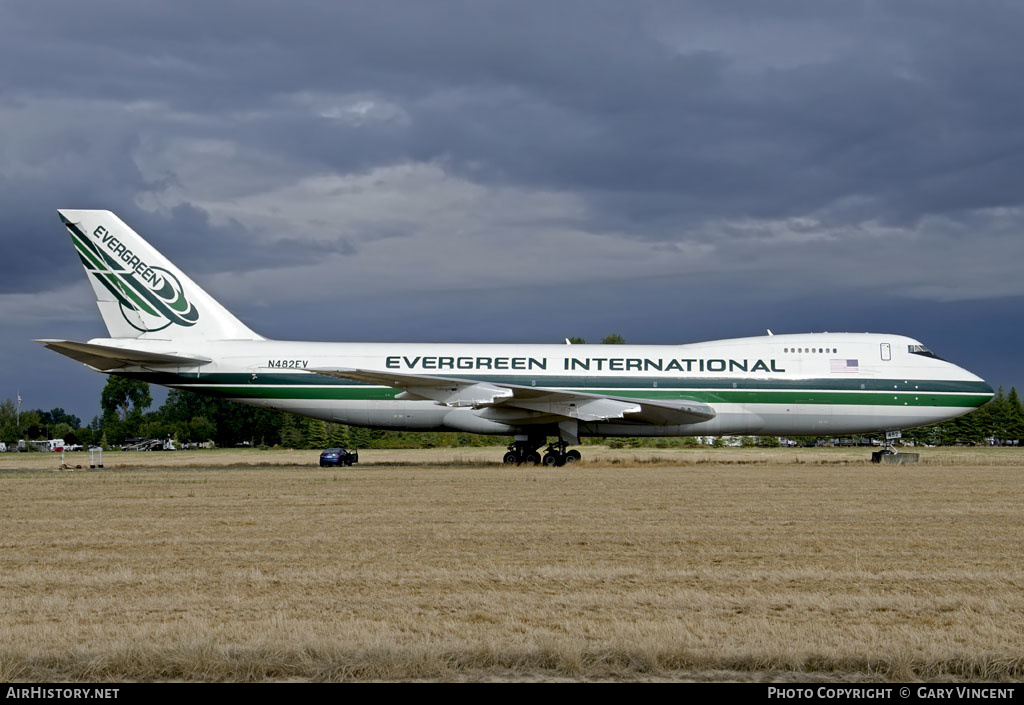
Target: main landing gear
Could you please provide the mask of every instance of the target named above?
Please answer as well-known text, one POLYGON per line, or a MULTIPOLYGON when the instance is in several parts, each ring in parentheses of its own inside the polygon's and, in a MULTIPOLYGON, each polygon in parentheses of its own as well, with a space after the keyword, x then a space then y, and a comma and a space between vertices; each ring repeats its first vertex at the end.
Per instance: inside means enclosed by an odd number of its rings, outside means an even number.
POLYGON ((537 442, 516 440, 507 447, 508 452, 504 455, 503 460, 504 464, 511 465, 520 465, 526 463, 534 465, 538 465, 542 462, 541 455, 537 452, 537 448, 542 445, 543 441, 537 442))
POLYGON ((568 464, 574 464, 582 459, 579 451, 575 450, 567 450, 568 443, 564 441, 560 440, 549 445, 546 449, 542 461, 545 466, 550 466, 559 467, 568 464))
POLYGON ((520 465, 526 463, 537 465, 541 464, 551 467, 558 467, 579 462, 582 458, 581 453, 575 449, 567 450, 569 444, 561 439, 548 445, 542 457, 537 450, 545 443, 546 439, 531 439, 529 440, 517 440, 510 444, 503 458, 503 462, 508 465, 520 465))

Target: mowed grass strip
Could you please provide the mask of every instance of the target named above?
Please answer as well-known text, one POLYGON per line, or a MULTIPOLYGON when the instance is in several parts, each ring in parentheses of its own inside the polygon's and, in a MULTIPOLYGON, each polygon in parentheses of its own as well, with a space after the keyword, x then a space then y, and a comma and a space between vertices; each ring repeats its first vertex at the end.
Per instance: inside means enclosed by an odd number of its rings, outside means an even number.
MULTIPOLYGON (((869 465, 873 447, 769 448, 745 447, 632 448, 618 449, 589 445, 580 447, 586 464, 593 467, 610 466, 661 465, 673 467, 685 467, 704 464, 727 465, 769 464, 776 465, 869 465)), ((137 452, 107 451, 101 456, 105 469, 203 469, 220 468, 317 467, 320 450, 267 449, 223 449, 164 452, 137 452)), ((475 468, 500 465, 506 448, 500 446, 421 449, 360 449, 361 467, 422 467, 475 468)), ((1024 461, 1024 455, 1019 448, 942 447, 938 448, 903 448, 905 452, 920 453, 920 466, 1005 466, 1020 467, 1024 461)), ((60 453, 31 452, 27 453, 0 453, 0 472, 59 471, 62 457, 60 453)), ((65 453, 62 459, 70 469, 90 470, 90 455, 87 450, 65 453)))
POLYGON ((802 463, 732 450, 730 463, 694 462, 688 451, 665 451, 654 461, 624 462, 631 450, 570 469, 510 468, 455 459, 428 465, 407 464, 416 455, 335 471, 303 466, 149 469, 67 473, 0 473, 0 678, 7 680, 147 680, 599 678, 923 678, 1018 679, 1024 676, 1024 569, 1018 555, 1024 532, 1022 470, 1009 452, 963 451, 964 463, 880 467, 861 462, 858 455, 807 453, 802 463))

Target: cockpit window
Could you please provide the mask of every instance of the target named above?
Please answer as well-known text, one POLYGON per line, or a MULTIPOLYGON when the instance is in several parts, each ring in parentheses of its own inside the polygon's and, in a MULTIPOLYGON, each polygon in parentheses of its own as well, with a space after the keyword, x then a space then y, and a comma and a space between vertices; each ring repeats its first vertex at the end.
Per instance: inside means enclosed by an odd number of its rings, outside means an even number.
POLYGON ((919 344, 912 344, 908 346, 908 352, 926 357, 942 360, 944 360, 924 346, 919 344))

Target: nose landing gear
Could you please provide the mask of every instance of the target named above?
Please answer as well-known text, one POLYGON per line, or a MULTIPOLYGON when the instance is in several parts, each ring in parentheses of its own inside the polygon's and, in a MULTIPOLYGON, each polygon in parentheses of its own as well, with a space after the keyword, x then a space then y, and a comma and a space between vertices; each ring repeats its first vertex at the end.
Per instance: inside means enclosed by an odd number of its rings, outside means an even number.
POLYGON ((885 445, 882 450, 872 452, 871 462, 875 463, 894 464, 904 464, 917 463, 920 455, 916 453, 899 452, 895 445, 895 441, 901 437, 901 431, 887 431, 885 445))

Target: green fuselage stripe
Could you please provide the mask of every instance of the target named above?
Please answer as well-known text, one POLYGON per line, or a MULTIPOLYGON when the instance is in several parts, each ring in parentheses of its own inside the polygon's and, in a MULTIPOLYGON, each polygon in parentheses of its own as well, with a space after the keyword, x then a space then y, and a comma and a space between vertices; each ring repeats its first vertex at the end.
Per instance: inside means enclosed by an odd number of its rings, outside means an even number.
MULTIPOLYGON (((534 378, 493 376, 490 381, 552 388, 595 395, 658 400, 688 400, 709 403, 903 406, 972 408, 986 403, 992 396, 991 388, 983 382, 965 381, 860 379, 856 378, 788 380, 719 378, 659 378, 655 380, 639 378, 538 377, 534 378)), ((197 375, 164 373, 127 373, 123 375, 150 382, 228 398, 282 400, 392 400, 402 390, 313 374, 272 372, 268 373, 201 373, 197 375)))
MULTIPOLYGON (((974 381, 837 378, 781 379, 721 377, 669 377, 499 376, 464 375, 461 379, 530 386, 534 386, 627 396, 627 390, 637 391, 650 398, 657 398, 658 392, 683 390, 732 391, 784 391, 801 392, 811 389, 815 392, 883 392, 921 394, 932 393, 969 393, 991 396, 993 391, 986 383, 974 381)), ((254 385, 264 388, 272 386, 291 387, 349 387, 380 386, 323 375, 289 372, 225 373, 178 374, 150 372, 146 373, 123 373, 127 376, 160 385, 197 385, 216 387, 246 387, 254 385)))
MULTIPOLYGON (((686 400, 710 403, 855 405, 976 407, 988 401, 991 395, 934 393, 833 392, 810 390, 794 392, 785 391, 681 390, 623 390, 586 388, 566 390, 589 394, 625 397, 641 399, 686 400)), ((349 387, 323 387, 184 385, 179 384, 182 388, 231 398, 252 399, 380 400, 392 400, 401 391, 391 388, 363 386, 349 387)))

